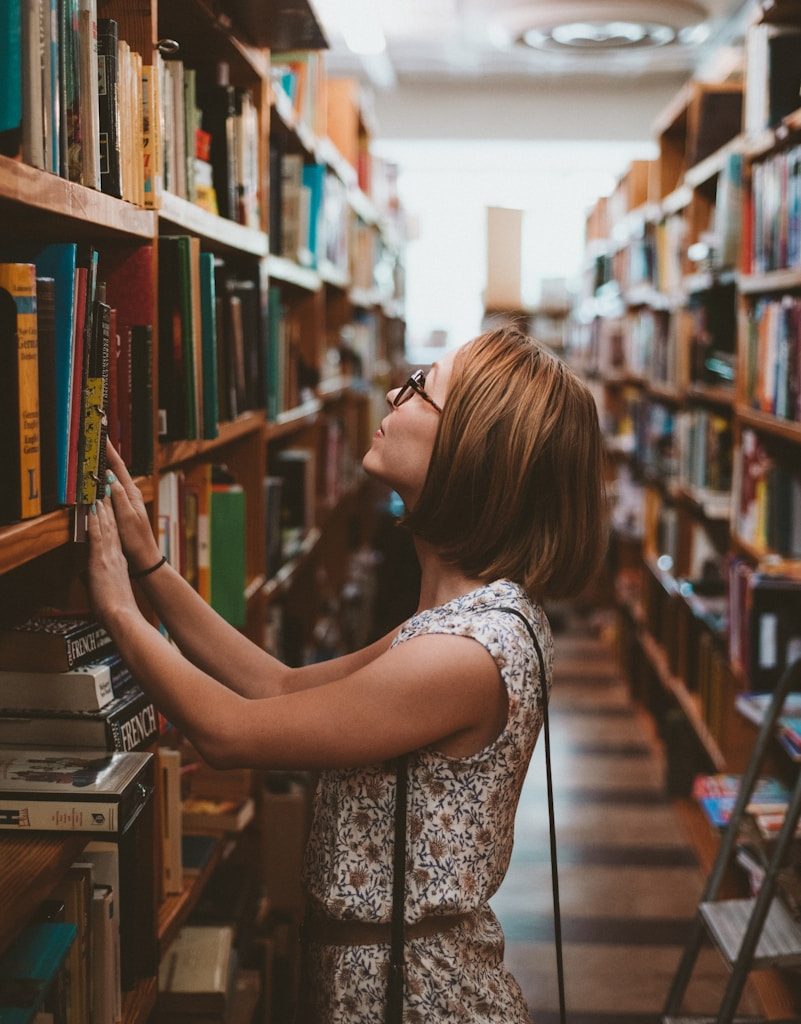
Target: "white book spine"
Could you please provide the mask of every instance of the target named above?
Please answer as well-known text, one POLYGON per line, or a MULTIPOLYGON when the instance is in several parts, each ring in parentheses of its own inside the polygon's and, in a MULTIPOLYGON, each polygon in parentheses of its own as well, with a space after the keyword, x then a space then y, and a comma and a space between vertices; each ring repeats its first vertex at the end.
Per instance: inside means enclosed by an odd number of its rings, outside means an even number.
POLYGON ((45 169, 43 118, 41 23, 42 12, 41 7, 42 0, 31 0, 21 6, 22 16, 23 120, 23 157, 26 162, 40 169, 45 169))
POLYGON ((66 800, 33 800, 27 801, 23 798, 0 798, 0 831, 29 831, 34 830, 61 831, 116 832, 118 827, 117 804, 112 802, 79 802, 74 804, 66 800))
POLYGON ((113 695, 110 670, 107 666, 94 665, 64 673, 47 673, 0 671, 0 708, 7 710, 61 710, 92 711, 101 709, 111 702, 113 695))
POLYGON ((82 147, 83 159, 82 182, 85 186, 100 190, 100 139, 99 116, 97 32, 97 11, 96 0, 80 0, 80 31, 79 36, 80 60, 82 147))

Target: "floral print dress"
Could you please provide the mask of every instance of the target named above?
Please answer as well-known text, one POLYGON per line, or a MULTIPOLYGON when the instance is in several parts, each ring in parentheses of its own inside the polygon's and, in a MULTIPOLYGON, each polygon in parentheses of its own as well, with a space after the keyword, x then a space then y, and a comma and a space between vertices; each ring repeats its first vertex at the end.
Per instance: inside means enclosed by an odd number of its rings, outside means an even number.
MULTIPOLYGON (((487 649, 497 664, 508 694, 508 719, 502 734, 480 752, 457 759, 427 748, 416 752, 409 760, 406 923, 432 915, 472 912, 469 918, 447 931, 406 941, 405 1023, 422 1024, 522 1024, 530 1019, 520 988, 503 964, 504 939, 500 925, 488 904, 504 877, 512 852, 514 817, 526 771, 542 722, 543 681, 539 677, 539 663, 525 626, 516 615, 498 610, 502 606, 519 609, 532 626, 543 650, 549 687, 553 649, 547 618, 519 585, 500 579, 438 607, 420 612, 403 624, 392 646, 424 634, 452 634, 472 637, 487 649)), ((333 918, 389 923, 392 911, 392 859, 394 839, 395 776, 391 765, 383 764, 321 773, 304 870, 307 891, 333 918)), ((304 996, 308 1004, 304 1019, 323 1024, 381 1024, 386 1000, 389 945, 329 946, 312 944, 307 952, 304 996)))

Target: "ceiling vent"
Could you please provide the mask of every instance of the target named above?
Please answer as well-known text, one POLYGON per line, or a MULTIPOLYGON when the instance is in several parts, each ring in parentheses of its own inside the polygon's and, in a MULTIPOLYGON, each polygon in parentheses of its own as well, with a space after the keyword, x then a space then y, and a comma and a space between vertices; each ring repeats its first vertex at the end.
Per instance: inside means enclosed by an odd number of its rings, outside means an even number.
POLYGON ((706 37, 705 21, 710 17, 707 8, 694 0, 575 0, 557 0, 553 2, 535 3, 530 0, 508 0, 498 6, 494 5, 490 17, 501 26, 509 41, 537 49, 565 54, 585 54, 618 53, 663 47, 677 42, 686 45, 702 43, 706 37))

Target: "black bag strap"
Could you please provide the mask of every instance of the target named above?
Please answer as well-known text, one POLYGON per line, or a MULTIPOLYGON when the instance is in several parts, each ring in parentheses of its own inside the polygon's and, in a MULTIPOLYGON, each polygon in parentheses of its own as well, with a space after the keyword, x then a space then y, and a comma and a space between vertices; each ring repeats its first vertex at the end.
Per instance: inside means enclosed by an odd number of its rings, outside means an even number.
POLYGON ((561 922, 558 879, 557 852, 550 747, 547 683, 544 659, 540 644, 530 623, 523 613, 512 607, 499 607, 493 610, 503 611, 514 615, 522 621, 528 632, 538 658, 542 693, 543 725, 545 746, 546 778, 548 805, 554 917, 554 927, 560 1014, 560 1024, 566 1024, 566 1014, 561 922))
MULTIPOLYGON (((393 878, 390 962, 385 1024, 402 1024, 403 1010, 405 963, 404 948, 404 926, 406 875, 406 828, 408 781, 408 756, 404 755, 396 760, 396 798, 394 824, 393 878)), ((543 723, 545 742, 546 778, 548 804, 557 974, 561 1024, 566 1024, 566 1016, 560 906, 559 901, 556 839, 551 762, 545 663, 540 644, 528 619, 517 609, 510 607, 496 607, 488 610, 503 611, 514 615, 522 621, 528 632, 538 658, 542 693, 543 723)))

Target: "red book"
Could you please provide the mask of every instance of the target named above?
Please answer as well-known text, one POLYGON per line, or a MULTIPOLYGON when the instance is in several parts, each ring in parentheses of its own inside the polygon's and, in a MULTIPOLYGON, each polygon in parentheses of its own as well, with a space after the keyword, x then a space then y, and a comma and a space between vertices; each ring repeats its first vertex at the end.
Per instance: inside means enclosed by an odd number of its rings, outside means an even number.
POLYGON ((81 405, 83 382, 84 332, 86 309, 86 295, 88 272, 86 267, 76 267, 75 307, 73 341, 72 381, 70 397, 70 434, 69 438, 66 499, 68 505, 76 502, 81 405))
POLYGON ((117 324, 120 341, 118 367, 118 385, 119 446, 118 450, 126 465, 130 464, 132 453, 131 377, 131 326, 117 324))

